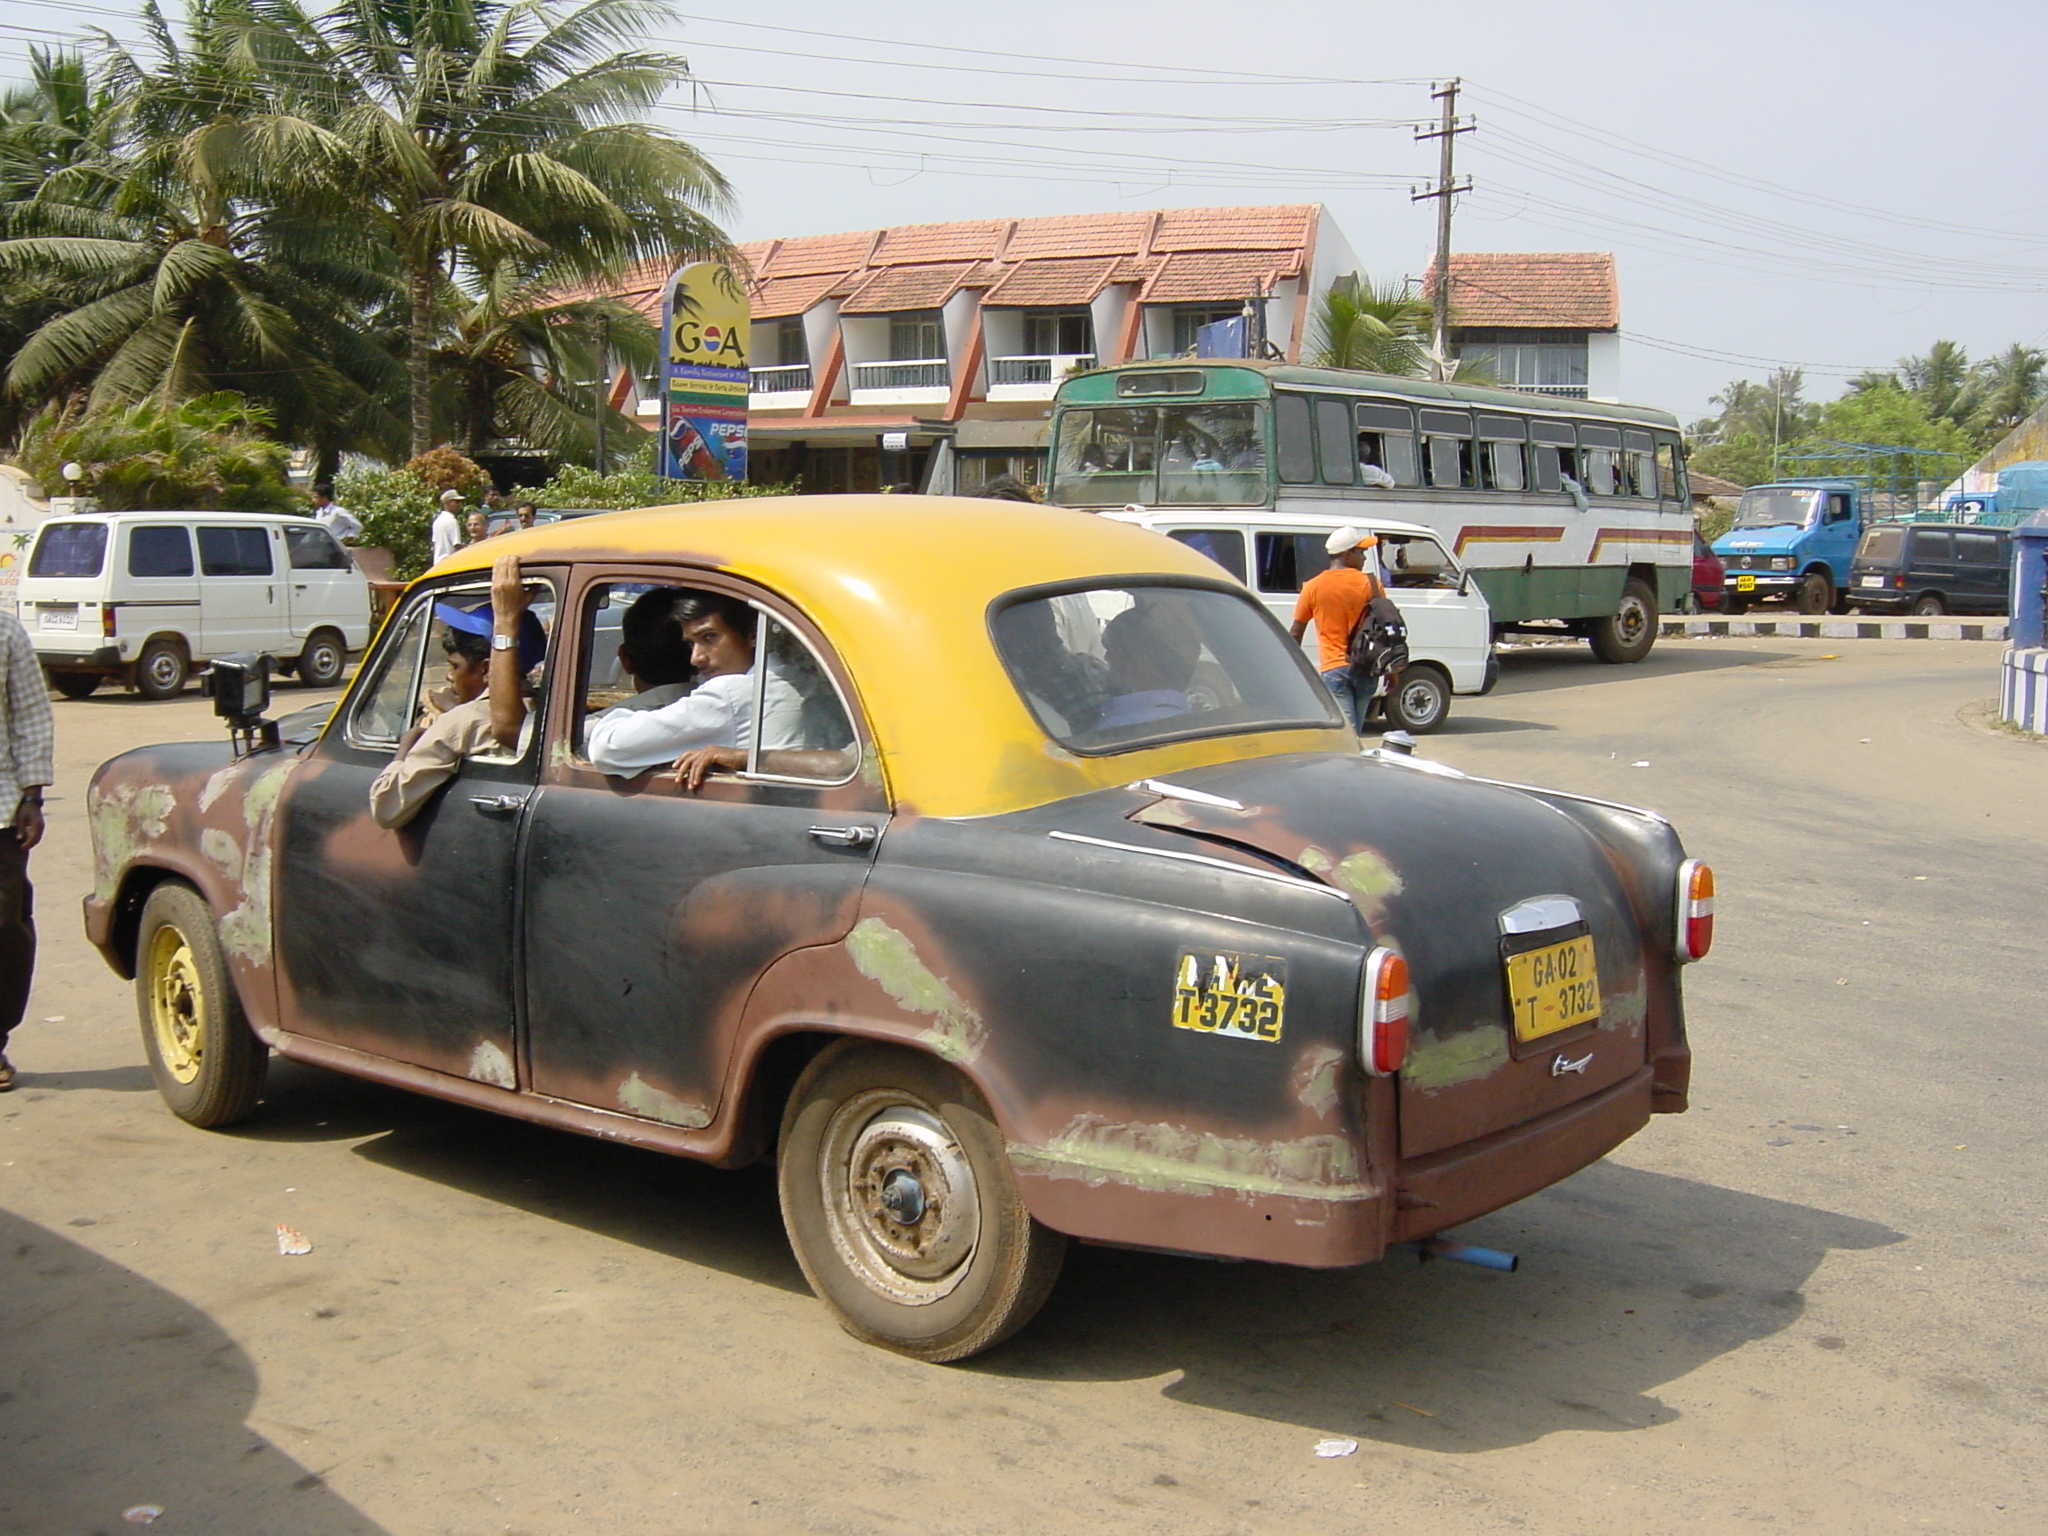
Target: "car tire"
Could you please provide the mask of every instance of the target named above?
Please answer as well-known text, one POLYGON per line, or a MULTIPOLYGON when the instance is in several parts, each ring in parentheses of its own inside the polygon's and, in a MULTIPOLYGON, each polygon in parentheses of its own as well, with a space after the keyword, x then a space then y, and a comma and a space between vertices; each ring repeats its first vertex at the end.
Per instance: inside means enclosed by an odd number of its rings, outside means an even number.
POLYGON ((1451 699, 1449 680, 1433 666, 1418 664, 1404 669, 1390 687, 1385 699, 1387 725, 1418 735, 1430 733, 1438 729, 1448 717, 1451 699))
POLYGON ((295 662, 298 683, 310 688, 330 687, 339 682, 346 668, 347 654, 344 638, 331 629, 320 629, 310 635, 295 662))
POLYGON ((1750 605, 1748 598, 1731 591, 1725 596, 1723 611, 1727 616, 1739 616, 1747 612, 1750 605))
POLYGON ((1945 615, 1949 611, 1947 605, 1939 594, 1927 593, 1917 598, 1911 606, 1910 611, 1914 616, 1928 617, 1945 615))
POLYGON ((258 1104, 266 1076, 268 1050, 249 1027, 228 969, 213 913, 195 889, 169 881, 154 888, 142 910, 136 950, 136 994, 147 1061, 161 1097, 178 1118, 203 1129, 224 1126, 246 1118, 258 1104))
POLYGON ((1068 1239, 1037 1222, 1022 1203, 1003 1139, 982 1096, 959 1072, 917 1051, 847 1040, 820 1053, 795 1084, 783 1118, 778 1150, 778 1183, 785 1226, 804 1277, 847 1332, 864 1341, 929 1363, 962 1359, 994 1346, 1031 1320, 1050 1294, 1063 1262, 1068 1239))
POLYGON ((189 661, 181 644, 177 640, 159 637, 146 642, 133 666, 134 687, 145 699, 160 700, 175 697, 182 692, 189 675, 189 661))
POLYGON ((1817 571, 1809 573, 1803 578, 1795 592, 1794 603, 1799 613, 1809 615, 1820 615, 1828 612, 1834 601, 1834 591, 1832 582, 1825 574, 1817 571))
POLYGON ((1597 622, 1591 632, 1590 643, 1595 655, 1604 662, 1619 664, 1638 662, 1648 655, 1656 639, 1658 624, 1657 604, 1655 592, 1639 578, 1631 577, 1625 581, 1617 610, 1614 614, 1597 622))
POLYGON ((65 698, 77 700, 89 697, 97 690, 102 679, 100 674, 74 671, 52 671, 46 674, 49 684, 65 698))

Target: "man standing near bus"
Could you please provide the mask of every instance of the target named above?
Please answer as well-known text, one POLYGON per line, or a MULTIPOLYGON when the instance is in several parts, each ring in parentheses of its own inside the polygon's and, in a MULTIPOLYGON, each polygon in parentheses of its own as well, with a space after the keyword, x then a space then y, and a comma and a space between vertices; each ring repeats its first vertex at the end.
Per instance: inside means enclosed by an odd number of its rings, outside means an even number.
POLYGON ((1371 696, 1360 697, 1348 664, 1348 641, 1372 599, 1385 593, 1378 576, 1366 567, 1375 557, 1377 538, 1348 524, 1332 533, 1324 545, 1334 564, 1305 583, 1299 594, 1290 633, 1299 644, 1310 621, 1315 625, 1319 650, 1318 669, 1354 730, 1359 730, 1371 696))

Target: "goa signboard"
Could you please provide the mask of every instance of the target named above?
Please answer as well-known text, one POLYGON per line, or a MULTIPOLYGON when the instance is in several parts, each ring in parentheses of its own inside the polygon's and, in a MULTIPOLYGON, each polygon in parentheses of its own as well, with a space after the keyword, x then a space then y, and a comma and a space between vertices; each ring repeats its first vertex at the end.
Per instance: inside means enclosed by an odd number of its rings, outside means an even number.
POLYGON ((663 324, 666 347, 664 410, 660 471, 673 479, 744 481, 747 476, 748 335, 749 306, 744 287, 728 267, 706 261, 677 270, 664 296, 663 324))

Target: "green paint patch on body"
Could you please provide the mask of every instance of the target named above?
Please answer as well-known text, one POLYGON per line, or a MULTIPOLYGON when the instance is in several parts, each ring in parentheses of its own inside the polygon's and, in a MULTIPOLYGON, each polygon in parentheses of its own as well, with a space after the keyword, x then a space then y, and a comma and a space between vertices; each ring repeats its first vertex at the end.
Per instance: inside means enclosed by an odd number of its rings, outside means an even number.
POLYGON ((629 1111, 646 1118, 687 1129, 700 1129, 710 1124, 711 1114, 705 1107, 685 1101, 648 1083, 635 1071, 620 1086, 617 1097, 620 1104, 629 1111))
POLYGON ((1633 987, 1628 991, 1607 994, 1603 998, 1598 1028, 1603 1032, 1637 1028, 1645 1022, 1647 1011, 1647 984, 1642 972, 1637 972, 1633 987))
POLYGON ((1297 1101, 1319 1116, 1328 1116, 1337 1103, 1339 1095, 1339 1073, 1345 1057, 1343 1052, 1328 1046, 1316 1046, 1305 1052, 1296 1067, 1293 1077, 1297 1101))
POLYGON ((1386 903, 1404 890, 1404 883, 1396 870, 1382 855, 1371 849, 1361 849, 1346 856, 1337 864, 1334 875, 1335 882, 1352 896, 1354 901, 1369 920, 1376 921, 1383 915, 1386 903))
POLYGON ((1313 873, 1326 876, 1337 867, 1336 861, 1328 851, 1316 845, 1308 845, 1301 850, 1294 862, 1313 873))
POLYGON ((118 875, 167 830, 168 822, 177 805, 175 794, 166 784, 126 784, 113 791, 95 794, 88 808, 95 855, 95 896, 109 900, 114 894, 118 875))
POLYGON ((1423 1030, 1416 1033, 1401 1075, 1407 1085, 1429 1091, 1483 1078, 1506 1065, 1510 1057, 1507 1031, 1497 1026, 1483 1024, 1442 1038, 1423 1030))
POLYGON ((1380 1190, 1361 1178, 1356 1148, 1342 1136, 1313 1136, 1291 1141, 1265 1142, 1159 1123, 1123 1123, 1083 1114, 1041 1148, 1011 1143, 1009 1152, 1020 1172, 1054 1178, 1079 1180, 1094 1186, 1113 1183, 1150 1192, 1203 1195, 1226 1194, 1248 1199, 1270 1197, 1349 1201, 1375 1198, 1380 1190))
POLYGON ((901 1008, 934 1018, 934 1024, 920 1038, 942 1057, 957 1064, 970 1063, 981 1054, 987 1029, 979 1014, 925 963, 908 937, 879 917, 870 917, 857 924, 843 942, 859 973, 878 984, 901 1008))
POLYGON ((287 781, 303 760, 288 756, 260 772, 248 785, 241 810, 248 829, 247 854, 240 880, 242 902, 221 918, 220 931, 223 948, 250 965, 268 965, 272 957, 272 916, 273 822, 287 781))

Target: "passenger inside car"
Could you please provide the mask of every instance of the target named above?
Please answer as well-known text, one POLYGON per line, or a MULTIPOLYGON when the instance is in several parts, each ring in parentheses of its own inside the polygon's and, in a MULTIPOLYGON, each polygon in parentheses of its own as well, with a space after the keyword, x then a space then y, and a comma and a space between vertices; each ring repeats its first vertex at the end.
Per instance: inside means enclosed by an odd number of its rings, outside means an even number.
POLYGON ((1103 630, 1102 642, 1109 678, 1109 696, 1093 729, 1107 731, 1187 714, 1193 709, 1188 691, 1200 652, 1199 635, 1163 602, 1140 602, 1113 618, 1103 630))
POLYGON ((685 640, 676 609, 690 589, 656 586, 640 594, 626 607, 620 620, 620 641, 617 650, 620 673, 638 690, 614 707, 632 710, 656 709, 674 702, 688 694, 698 681, 689 642, 685 640))

